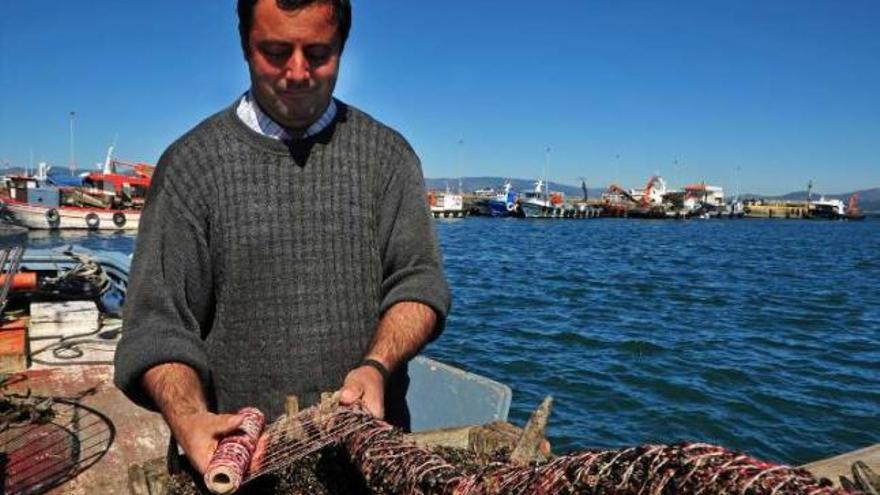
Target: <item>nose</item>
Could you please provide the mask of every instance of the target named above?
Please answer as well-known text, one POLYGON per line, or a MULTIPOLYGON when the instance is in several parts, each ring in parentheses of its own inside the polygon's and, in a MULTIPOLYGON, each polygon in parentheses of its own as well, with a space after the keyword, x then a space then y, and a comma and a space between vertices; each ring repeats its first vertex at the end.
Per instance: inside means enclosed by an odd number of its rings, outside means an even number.
POLYGON ((290 83, 297 86, 307 85, 310 78, 310 68, 308 60, 300 50, 294 50, 285 68, 285 77, 288 81, 290 83))

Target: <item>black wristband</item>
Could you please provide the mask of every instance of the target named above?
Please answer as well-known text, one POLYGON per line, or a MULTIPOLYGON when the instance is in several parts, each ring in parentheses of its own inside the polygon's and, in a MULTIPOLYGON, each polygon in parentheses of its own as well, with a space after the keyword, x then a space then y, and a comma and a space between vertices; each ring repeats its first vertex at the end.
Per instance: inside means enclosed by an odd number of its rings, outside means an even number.
POLYGON ((390 377, 390 373, 388 369, 380 362, 374 359, 364 359, 359 363, 358 367, 365 367, 363 366, 371 367, 378 371, 381 375, 384 383, 387 383, 390 377))

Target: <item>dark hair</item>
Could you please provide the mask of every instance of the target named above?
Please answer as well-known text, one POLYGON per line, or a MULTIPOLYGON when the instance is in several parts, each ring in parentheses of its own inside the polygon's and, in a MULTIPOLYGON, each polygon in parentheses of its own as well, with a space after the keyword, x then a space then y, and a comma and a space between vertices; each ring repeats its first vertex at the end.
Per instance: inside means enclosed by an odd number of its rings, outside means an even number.
MULTIPOLYGON (((352 22, 351 5, 350 0, 275 0, 277 6, 284 10, 297 10, 315 3, 323 3, 330 4, 333 8, 340 40, 340 53, 342 52, 348 37, 352 22)), ((247 58, 249 51, 249 40, 253 19, 253 13, 255 6, 259 0, 238 0, 237 7, 239 22, 238 26, 242 49, 247 58)))

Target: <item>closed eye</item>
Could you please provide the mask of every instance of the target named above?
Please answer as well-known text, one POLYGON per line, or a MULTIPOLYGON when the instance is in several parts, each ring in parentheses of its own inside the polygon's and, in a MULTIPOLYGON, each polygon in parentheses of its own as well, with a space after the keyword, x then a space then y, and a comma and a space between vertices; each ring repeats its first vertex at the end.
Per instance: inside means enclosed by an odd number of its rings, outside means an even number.
POLYGON ((267 58, 274 60, 286 60, 292 52, 292 46, 284 43, 263 43, 258 46, 258 50, 267 58))
POLYGON ((305 48, 305 55, 312 66, 319 66, 325 64, 329 59, 333 52, 333 48, 329 45, 312 45, 305 48))

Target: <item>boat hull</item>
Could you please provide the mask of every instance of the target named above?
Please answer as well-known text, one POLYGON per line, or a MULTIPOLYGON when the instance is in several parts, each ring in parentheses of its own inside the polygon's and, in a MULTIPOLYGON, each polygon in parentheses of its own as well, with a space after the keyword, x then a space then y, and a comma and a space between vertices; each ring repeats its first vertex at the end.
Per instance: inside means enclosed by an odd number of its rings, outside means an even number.
POLYGON ((67 207, 63 206, 57 207, 29 203, 5 202, 4 207, 14 218, 16 222, 30 229, 47 230, 65 230, 70 229, 106 231, 137 230, 141 213, 139 210, 114 210, 91 208, 67 207))
POLYGON ((489 199, 486 204, 488 209, 488 215, 494 217, 504 217, 512 215, 516 208, 514 203, 509 203, 495 199, 489 199))
POLYGON ((546 205, 527 202, 522 202, 520 206, 522 213, 525 218, 561 218, 565 217, 565 209, 561 206, 546 205))

